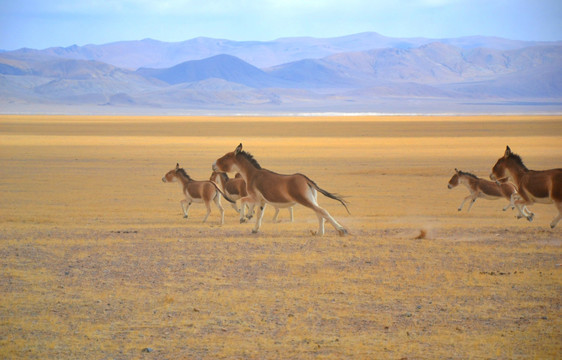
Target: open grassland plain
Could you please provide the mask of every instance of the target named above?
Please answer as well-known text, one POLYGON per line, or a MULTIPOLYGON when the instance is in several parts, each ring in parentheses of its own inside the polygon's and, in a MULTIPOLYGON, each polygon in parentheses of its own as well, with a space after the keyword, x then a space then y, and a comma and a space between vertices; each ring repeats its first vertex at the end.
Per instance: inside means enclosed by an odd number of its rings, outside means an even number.
POLYGON ((548 225, 557 212, 553 205, 534 205, 535 221, 516 220, 514 210, 502 211, 506 201, 477 200, 470 212, 456 210, 468 191, 462 186, 449 191, 446 184, 456 168, 487 178, 493 165, 509 144, 531 170, 562 167, 562 116, 500 117, 251 117, 105 117, 1 116, 0 125, 0 359, 414 359, 519 358, 560 359, 562 350, 562 224, 551 230, 548 225), (220 226, 216 207, 203 225, 204 205, 193 204, 189 219, 182 218, 180 186, 161 182, 161 177, 178 163, 196 180, 209 179, 212 162, 241 143, 266 168, 282 173, 303 172, 328 191, 343 195, 349 203, 350 216, 339 203, 319 195, 319 201, 350 233, 341 238, 328 223, 325 237, 310 236, 318 223, 313 211, 297 206, 292 224, 283 208, 278 223, 272 223, 273 208, 267 207, 260 234, 251 234, 252 224, 240 224, 236 212, 223 200, 225 224, 220 226))

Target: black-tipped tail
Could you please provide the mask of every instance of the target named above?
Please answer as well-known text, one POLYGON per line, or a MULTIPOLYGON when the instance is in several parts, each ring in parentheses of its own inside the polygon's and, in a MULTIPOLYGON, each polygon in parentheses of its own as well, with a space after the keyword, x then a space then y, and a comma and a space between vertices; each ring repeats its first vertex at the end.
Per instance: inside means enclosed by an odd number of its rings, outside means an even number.
POLYGON ((347 206, 347 202, 345 201, 341 195, 331 193, 321 188, 312 180, 306 176, 302 174, 300 175, 302 175, 307 179, 310 185, 325 196, 332 199, 340 202, 345 208, 347 212, 351 215, 351 214, 347 206))

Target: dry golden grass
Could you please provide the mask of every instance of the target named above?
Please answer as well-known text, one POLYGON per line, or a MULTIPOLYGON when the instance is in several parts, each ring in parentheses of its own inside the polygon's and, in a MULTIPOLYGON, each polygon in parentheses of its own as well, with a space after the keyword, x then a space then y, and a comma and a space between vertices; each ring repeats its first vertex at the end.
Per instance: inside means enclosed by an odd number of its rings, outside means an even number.
POLYGON ((467 190, 446 188, 455 167, 485 177, 508 143, 532 170, 562 166, 562 117, 398 117, 320 118, 45 117, 5 116, 0 118, 0 268, 0 358, 20 359, 108 359, 289 358, 293 359, 418 358, 560 358, 562 349, 561 319, 562 267, 562 223, 553 231, 547 226, 556 213, 553 205, 534 205, 535 222, 516 220, 513 211, 502 212, 503 201, 478 200, 469 213, 456 210, 467 190), (320 197, 319 202, 350 231, 350 236, 340 238, 328 223, 324 238, 309 236, 317 226, 316 216, 306 208, 295 207, 295 223, 289 223, 286 210, 280 212, 281 223, 271 223, 272 209, 267 209, 260 235, 251 235, 251 224, 238 224, 237 215, 223 200, 227 223, 221 227, 216 209, 203 225, 204 206, 193 204, 188 221, 182 218, 179 186, 161 183, 161 177, 178 162, 196 179, 209 178, 211 162, 240 143, 267 168, 283 173, 304 172, 327 190, 345 195, 350 204, 351 217, 339 203, 320 197))

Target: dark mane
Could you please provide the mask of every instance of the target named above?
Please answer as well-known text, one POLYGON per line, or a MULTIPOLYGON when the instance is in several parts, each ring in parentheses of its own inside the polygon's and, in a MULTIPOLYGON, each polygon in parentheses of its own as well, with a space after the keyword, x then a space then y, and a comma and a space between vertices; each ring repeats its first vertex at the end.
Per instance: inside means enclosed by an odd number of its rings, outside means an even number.
POLYGON ((524 164, 521 158, 518 154, 512 153, 510 153, 508 157, 509 158, 510 158, 513 160, 525 170, 528 171, 528 169, 524 164))
POLYGON ((459 174, 462 175, 463 175, 474 178, 474 179, 478 179, 478 177, 477 176, 473 174, 468 172, 464 172, 460 170, 459 169, 459 174))
POLYGON ((176 173, 178 173, 185 177, 186 178, 190 181, 194 181, 193 180, 186 172, 183 168, 180 168, 176 170, 176 173))
POLYGON ((252 165, 258 169, 262 169, 260 165, 254 157, 249 153, 245 151, 241 151, 237 154, 242 156, 249 161, 252 165))

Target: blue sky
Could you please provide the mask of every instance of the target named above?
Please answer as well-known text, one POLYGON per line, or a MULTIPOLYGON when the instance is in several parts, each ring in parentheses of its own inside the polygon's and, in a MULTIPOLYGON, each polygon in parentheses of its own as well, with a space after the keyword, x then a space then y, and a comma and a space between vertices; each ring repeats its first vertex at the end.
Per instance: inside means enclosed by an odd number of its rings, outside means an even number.
POLYGON ((272 40, 277 38, 298 36, 333 37, 368 31, 374 31, 386 36, 443 38, 476 35, 496 36, 521 40, 562 40, 562 0, 194 0, 0 0, 0 49, 10 50, 26 47, 40 49, 55 46, 102 44, 117 41, 150 38, 163 41, 181 41, 201 36, 237 40, 272 40))

